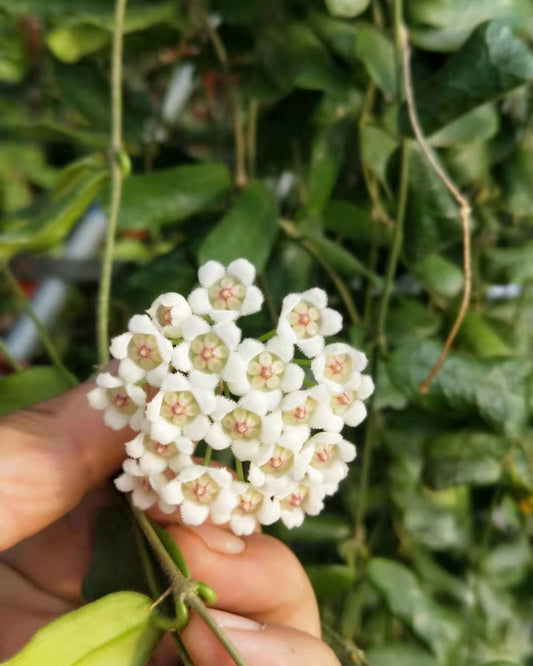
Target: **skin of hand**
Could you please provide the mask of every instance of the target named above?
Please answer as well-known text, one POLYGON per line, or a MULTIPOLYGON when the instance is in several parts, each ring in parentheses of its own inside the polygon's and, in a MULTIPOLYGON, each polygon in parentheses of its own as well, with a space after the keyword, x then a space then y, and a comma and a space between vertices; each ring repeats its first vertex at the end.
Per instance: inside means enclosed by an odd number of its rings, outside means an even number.
MULTIPOLYGON (((18 651, 40 627, 82 604, 81 583, 91 559, 95 512, 109 501, 112 491, 106 480, 119 468, 124 455, 123 444, 131 434, 125 430, 116 433, 104 425, 101 414, 90 409, 86 396, 91 384, 84 384, 60 396, 0 419, 0 660, 5 660, 18 651)), ((250 666, 294 666, 302 664, 317 666, 338 666, 339 662, 328 646, 320 640, 320 625, 316 601, 310 583, 296 557, 278 540, 260 533, 240 538, 223 528, 207 525, 192 528, 180 524, 178 515, 164 515, 155 510, 150 515, 163 525, 176 540, 190 566, 193 578, 209 583, 216 591, 219 598, 211 611, 250 666)), ((203 622, 194 613, 181 638, 196 666, 230 666, 233 661, 203 622)), ((172 666, 179 662, 173 644, 165 640, 150 661, 150 666, 172 666)))

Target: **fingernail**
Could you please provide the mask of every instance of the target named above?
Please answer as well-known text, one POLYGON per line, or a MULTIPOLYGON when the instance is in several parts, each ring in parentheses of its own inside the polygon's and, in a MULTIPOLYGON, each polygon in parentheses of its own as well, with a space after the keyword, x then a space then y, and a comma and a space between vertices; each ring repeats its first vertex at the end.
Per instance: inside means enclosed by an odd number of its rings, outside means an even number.
POLYGON ((209 525, 203 525, 201 526, 187 526, 192 532, 198 535, 211 550, 226 554, 239 554, 243 552, 246 546, 245 541, 239 537, 224 529, 209 525))
POLYGON ((248 618, 218 610, 211 610, 209 611, 219 626, 225 629, 232 629, 248 631, 261 631, 265 626, 248 618))

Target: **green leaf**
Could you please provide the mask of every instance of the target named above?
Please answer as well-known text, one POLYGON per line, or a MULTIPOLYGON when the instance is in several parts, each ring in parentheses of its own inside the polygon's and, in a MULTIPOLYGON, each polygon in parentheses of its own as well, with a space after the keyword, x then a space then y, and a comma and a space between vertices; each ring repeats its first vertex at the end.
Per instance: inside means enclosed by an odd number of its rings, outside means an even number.
POLYGON ((528 0, 492 0, 488 2, 484 0, 410 0, 406 7, 407 15, 413 24, 410 28, 410 38, 416 46, 432 51, 453 51, 460 47, 476 26, 486 21, 496 19, 503 20, 514 28, 527 31, 531 36, 533 32, 533 8, 528 0))
POLYGON ((479 415, 495 428, 509 435, 516 435, 523 429, 528 417, 527 387, 531 366, 526 359, 497 360, 493 359, 481 360, 457 353, 451 353, 425 395, 419 392, 420 383, 426 379, 440 353, 441 346, 427 340, 406 345, 398 349, 391 357, 387 367, 392 383, 415 405, 443 415, 447 414, 457 418, 479 415))
POLYGON ((505 163, 503 169, 504 197, 505 204, 509 211, 519 216, 523 216, 528 217, 533 215, 533 195, 531 184, 533 181, 533 151, 529 150, 525 147, 520 147, 505 163))
POLYGON ((367 204, 363 205, 340 199, 329 200, 323 212, 324 229, 359 243, 372 244, 375 235, 378 246, 389 246, 391 241, 391 232, 381 224, 372 220, 370 206, 367 204))
POLYGON ((418 580, 409 569, 400 563, 382 558, 375 558, 370 561, 367 571, 368 578, 384 598, 391 613, 402 621, 422 640, 430 647, 436 656, 442 660, 453 651, 461 636, 461 624, 458 619, 436 603, 422 588, 418 580))
POLYGON ((380 127, 366 123, 361 130, 361 154, 362 160, 368 170, 376 176, 378 180, 384 187, 389 194, 391 194, 387 178, 387 169, 389 161, 392 155, 398 147, 398 141, 380 127))
POLYGON ((499 115, 496 107, 494 103, 489 103, 478 107, 460 117, 460 118, 443 127, 431 136, 428 140, 431 146, 435 148, 449 147, 476 141, 485 141, 496 135, 499 129, 500 121, 499 115))
POLYGON ((386 324, 386 335, 388 340, 394 347, 408 342, 414 339, 421 339, 426 338, 436 333, 440 326, 440 317, 416 300, 409 298, 404 298, 393 301, 389 310, 386 324))
POLYGON ((148 597, 132 592, 120 592, 105 597, 62 616, 39 630, 22 650, 5 664, 5 666, 34 666, 38 664, 51 664, 57 666, 143 666, 159 642, 162 633, 156 626, 150 624, 150 617, 152 601, 148 597))
POLYGON ((50 200, 49 204, 40 208, 35 207, 18 215, 13 215, 9 220, 9 227, 0 236, 0 256, 9 257, 19 252, 42 250, 54 246, 65 237, 87 208, 93 201, 102 188, 108 177, 108 170, 100 170, 85 178, 79 185, 56 200, 50 200))
POLYGON ((373 284, 377 286, 382 284, 382 278, 368 268, 350 252, 337 243, 324 236, 318 232, 306 228, 303 232, 303 236, 307 239, 307 243, 312 247, 314 251, 319 253, 324 260, 340 273, 346 277, 351 278, 362 276, 366 278, 373 284))
POLYGON ((324 0, 329 12, 333 15, 337 17, 352 18, 364 12, 368 7, 370 3, 370 0, 324 0))
MULTIPOLYGON (((516 37, 507 25, 495 21, 479 26, 456 55, 438 72, 416 88, 416 98, 425 102, 418 104, 419 121, 426 134, 430 135, 474 108, 497 98, 509 91, 533 79, 533 54, 521 40, 516 37)), ((405 107, 402 112, 401 124, 405 129, 410 127, 405 107)))
POLYGON ((524 535, 515 540, 503 543, 491 549, 483 561, 482 567, 483 571, 495 587, 513 587, 520 584, 530 569, 532 552, 527 537, 524 535))
POLYGON ((347 591, 353 584, 355 580, 355 573, 353 569, 345 565, 329 564, 324 565, 323 564, 306 566, 306 572, 310 579, 319 602, 324 599, 347 591))
POLYGON ((459 295, 463 289, 464 279, 462 270, 452 262, 440 255, 436 254, 431 254, 416 264, 413 268, 413 273, 422 283, 426 288, 437 295, 447 298, 453 298, 459 295))
POLYGON ((493 661, 483 664, 483 666, 523 666, 523 665, 516 662, 514 662, 498 660, 499 661, 493 661))
POLYGON ((262 271, 267 261, 278 232, 278 211, 272 195, 262 183, 255 181, 248 184, 243 190, 235 205, 230 211, 203 240, 199 250, 198 260, 200 265, 211 259, 219 260, 225 265, 237 258, 242 257, 247 259, 254 264, 258 272, 262 271))
POLYGON ((346 137, 346 130, 344 126, 334 125, 321 129, 313 142, 307 185, 308 194, 306 204, 308 209, 311 214, 319 213, 327 203, 335 186, 343 162, 346 137))
POLYGON ((496 483, 501 478, 503 458, 510 451, 511 441, 504 437, 482 431, 462 430, 445 434, 431 440, 427 445, 424 473, 425 480, 433 487, 442 488, 463 484, 478 485, 484 485, 496 483))
POLYGON ((409 153, 409 179, 406 218, 409 222, 405 229, 404 251, 408 262, 417 262, 461 240, 462 232, 458 206, 444 184, 436 175, 425 159, 417 145, 412 144, 409 153))
MULTIPOLYGON (((106 45, 111 41, 114 23, 114 12, 105 13, 91 12, 90 10, 86 13, 82 12, 64 21, 47 35, 47 43, 49 48, 58 59, 67 63, 74 63, 84 56, 94 52, 106 45)), ((145 29, 158 24, 172 22, 175 17, 175 8, 172 2, 129 8, 125 16, 124 29, 125 34, 145 29)))
POLYGON ((324 46, 308 26, 304 23, 291 22, 267 29, 260 38, 258 44, 259 54, 267 70, 275 82, 283 91, 288 92, 294 87, 298 87, 312 90, 322 90, 334 94, 343 94, 349 82, 342 70, 335 64, 324 46))
POLYGON ((378 646, 374 646, 365 652, 365 656, 368 666, 437 666, 437 662, 433 656, 427 652, 413 645, 407 644, 392 643, 378 646))
POLYGON ((96 518, 96 527, 95 546, 91 563, 82 583, 82 596, 89 601, 93 601, 117 591, 133 591, 149 595, 151 594, 147 581, 142 561, 140 557, 136 532, 136 527, 131 518, 130 513, 122 506, 106 506, 99 511, 96 518))
POLYGON ((358 27, 355 49, 356 57, 362 61, 370 77, 379 88, 388 96, 392 98, 396 95, 397 88, 395 55, 393 43, 381 32, 372 25, 361 23, 358 27))
POLYGON ((124 182, 122 200, 118 223, 119 229, 137 230, 153 228, 160 225, 178 222, 199 212, 228 191, 231 186, 231 174, 225 165, 215 163, 207 164, 180 166, 143 175, 132 176, 124 182))
POLYGON ((468 349, 474 353, 478 358, 487 358, 512 356, 517 354, 502 338, 491 324, 481 313, 473 311, 469 311, 466 315, 462 323, 458 336, 458 341, 468 349))
POLYGON ((45 400, 61 393, 73 387, 55 367, 47 366, 34 366, 0 379, 0 416, 45 400))
POLYGON ((313 29, 335 54, 349 63, 353 65, 359 62, 356 55, 355 48, 356 40, 358 29, 354 24, 349 22, 332 18, 327 15, 312 10, 308 15, 308 19, 313 29))
POLYGON ((521 283, 533 279, 533 241, 520 243, 520 246, 507 248, 493 247, 486 250, 486 254, 491 272, 511 282, 521 283))

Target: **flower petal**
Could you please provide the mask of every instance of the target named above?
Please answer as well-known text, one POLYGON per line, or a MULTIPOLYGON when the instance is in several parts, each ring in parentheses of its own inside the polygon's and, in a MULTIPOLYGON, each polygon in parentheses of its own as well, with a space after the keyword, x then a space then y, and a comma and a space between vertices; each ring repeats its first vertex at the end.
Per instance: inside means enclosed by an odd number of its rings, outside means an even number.
POLYGON ((205 522, 209 515, 209 505, 200 505, 187 500, 185 500, 180 507, 180 511, 183 522, 190 525, 199 525, 205 522))
POLYGON ((243 258, 239 258, 231 262, 226 269, 227 274, 229 274, 235 277, 246 286, 250 285, 254 282, 256 274, 255 266, 249 261, 243 258))
POLYGON ((210 303, 207 290, 201 287, 196 289, 191 292, 188 298, 188 302, 191 309, 195 314, 202 315, 210 314, 212 309, 211 303, 210 303))
POLYGON ((200 283, 203 287, 208 288, 223 277, 226 271, 223 265, 217 261, 211 260, 201 266, 198 271, 198 278, 200 283))

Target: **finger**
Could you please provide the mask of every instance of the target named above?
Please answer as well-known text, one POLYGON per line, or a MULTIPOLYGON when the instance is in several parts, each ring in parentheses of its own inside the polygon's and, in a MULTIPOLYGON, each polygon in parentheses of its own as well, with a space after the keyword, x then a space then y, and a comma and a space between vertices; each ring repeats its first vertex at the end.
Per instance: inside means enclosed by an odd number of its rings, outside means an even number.
MULTIPOLYGON (((285 666, 301 666, 306 663, 315 666, 340 666, 339 662, 330 648, 317 638, 299 630, 276 624, 261 624, 239 616, 214 610, 210 613, 224 631, 249 666, 271 666, 276 663, 285 666)), ((194 664, 198 666, 234 666, 234 662, 220 642, 197 615, 193 615, 189 624, 182 633, 182 639, 194 664)))
POLYGON ((77 504, 85 492, 118 468, 124 456, 123 443, 132 435, 129 430, 115 432, 105 425, 100 413, 94 411, 88 404, 87 393, 93 384, 85 383, 60 396, 0 419, 0 551, 33 534, 60 517, 77 504))
POLYGON ((209 584, 217 592, 216 608, 251 617, 260 622, 281 623, 320 637, 320 624, 318 610, 312 587, 299 561, 285 545, 272 537, 262 534, 253 534, 242 538, 218 527, 205 525, 197 528, 170 525, 166 528, 176 541, 190 566, 193 577, 209 584))

